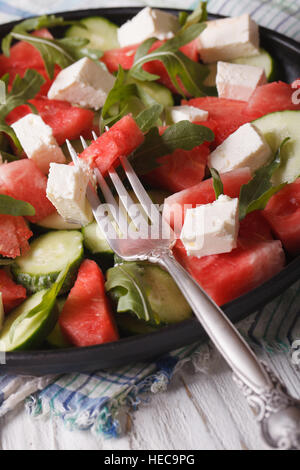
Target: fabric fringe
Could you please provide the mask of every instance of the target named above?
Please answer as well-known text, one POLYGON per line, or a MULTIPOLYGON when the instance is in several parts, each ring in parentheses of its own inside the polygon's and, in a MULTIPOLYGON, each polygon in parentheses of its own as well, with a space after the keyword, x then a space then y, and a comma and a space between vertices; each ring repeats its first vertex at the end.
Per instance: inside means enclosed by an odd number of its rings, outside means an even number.
POLYGON ((55 403, 55 407, 50 405, 49 400, 33 395, 27 398, 25 406, 27 411, 32 418, 42 418, 49 416, 62 419, 68 430, 85 430, 89 429, 96 434, 102 434, 108 438, 117 437, 123 433, 123 429, 120 418, 120 411, 125 410, 131 413, 138 410, 139 406, 150 402, 151 394, 165 392, 173 376, 179 372, 185 364, 191 363, 196 371, 207 372, 209 362, 211 355, 210 347, 206 345, 201 350, 196 352, 190 357, 179 360, 175 358, 168 357, 160 360, 157 366, 157 371, 140 382, 122 393, 119 397, 109 398, 97 408, 89 409, 87 408, 78 414, 78 411, 66 408, 60 403, 55 403), (163 360, 168 362, 161 367, 163 360))

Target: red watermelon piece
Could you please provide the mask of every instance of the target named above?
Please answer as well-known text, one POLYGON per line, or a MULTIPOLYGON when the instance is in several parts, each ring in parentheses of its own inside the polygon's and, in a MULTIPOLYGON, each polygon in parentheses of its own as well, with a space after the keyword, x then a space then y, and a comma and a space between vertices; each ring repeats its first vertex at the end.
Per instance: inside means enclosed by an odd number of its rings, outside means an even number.
MULTIPOLYGON (((188 208, 196 207, 197 205, 211 203, 215 200, 212 177, 189 188, 174 194, 165 199, 164 205, 163 216, 174 229, 176 233, 180 233, 183 224, 185 213, 188 208)), ((239 196, 241 186, 249 182, 252 177, 251 172, 249 168, 241 168, 221 175, 224 188, 224 194, 233 198, 239 196)))
POLYGON ((96 141, 92 142, 90 146, 82 152, 79 156, 88 162, 92 167, 97 167, 103 175, 115 162, 120 156, 127 156, 144 141, 144 136, 131 115, 126 115, 111 127, 108 131, 103 133, 96 141))
POLYGON ((234 132, 242 125, 255 119, 260 116, 260 114, 247 110, 247 102, 215 97, 201 97, 199 98, 195 98, 188 101, 182 99, 182 104, 196 107, 208 111, 210 120, 214 121, 215 125, 214 131, 215 135, 215 140, 212 146, 214 148, 219 145, 230 135, 234 132))
POLYGON ((245 239, 269 240, 273 240, 274 239, 270 225, 264 217, 261 210, 257 210, 246 215, 246 216, 240 223, 239 233, 239 237, 245 239))
POLYGON ((299 93, 289 84, 280 81, 278 82, 274 82, 263 85, 257 88, 252 95, 248 103, 246 110, 247 113, 254 114, 258 117, 268 114, 272 112, 287 110, 300 110, 300 106, 299 93), (295 100, 292 99, 295 92, 295 100))
MULTIPOLYGON (((94 127, 93 128, 94 113, 87 109, 76 107, 65 101, 51 100, 40 97, 29 101, 37 108, 37 109, 44 122, 50 126, 59 145, 62 145, 67 139, 72 140, 79 139, 80 135, 89 138, 94 127)), ((14 109, 6 118, 6 122, 10 125, 26 115, 32 112, 29 106, 23 105, 14 109)))
POLYGON ((286 186, 271 198, 266 207, 262 213, 263 215, 270 225, 277 238, 281 241, 288 252, 293 255, 297 255, 300 254, 300 177, 295 182, 286 186))
POLYGON ((10 276, 4 269, 0 269, 0 291, 2 294, 2 300, 5 314, 7 313, 17 306, 26 299, 26 289, 22 286, 15 283, 10 276))
POLYGON ((171 154, 162 157, 157 160, 160 166, 144 176, 144 179, 152 186, 172 192, 177 192, 183 190, 201 182, 204 177, 208 156, 210 152, 207 146, 203 144, 189 151, 178 149, 171 154))
POLYGON ((108 50, 104 52, 101 61, 103 61, 107 67, 110 73, 118 71, 119 65, 125 70, 129 70, 132 66, 134 61, 134 57, 137 50, 140 44, 133 45, 127 46, 126 47, 108 50))
POLYGON ((6 194, 16 199, 28 202, 35 208, 36 212, 35 216, 27 218, 32 222, 36 222, 55 212, 55 208, 47 198, 46 196, 47 178, 37 167, 32 160, 26 159, 11 162, 0 166, 0 194, 6 194))
MULTIPOLYGON (((131 68, 133 64, 135 54, 137 50, 141 43, 137 44, 131 45, 121 48, 114 49, 105 51, 101 59, 106 65, 109 71, 112 73, 117 71, 120 64, 123 69, 127 70, 131 68)), ((189 43, 179 49, 192 60, 198 61, 197 41, 195 40, 189 43)), ((149 50, 149 53, 153 51, 162 45, 166 41, 158 41, 153 44, 149 50)))
POLYGON ((0 214, 0 255, 10 258, 15 258, 26 253, 29 248, 28 240, 33 234, 29 229, 23 217, 15 217, 10 215, 6 215, 0 214))
POLYGON ((229 253, 208 256, 200 258, 187 256, 185 248, 179 240, 173 250, 176 258, 191 275, 217 304, 221 306, 233 300, 257 287, 281 271, 285 264, 285 255, 280 241, 274 241, 239 239, 238 247, 229 253))
MULTIPOLYGON (((140 44, 136 44, 122 48, 105 51, 101 59, 106 65, 108 69, 111 73, 116 72, 121 64, 123 69, 127 70, 131 68, 133 64, 135 54, 140 44)), ((177 91, 172 83, 166 70, 162 62, 156 60, 144 64, 143 68, 150 73, 157 75, 161 78, 158 81, 168 87, 172 92, 177 93, 177 91)), ((179 49, 193 61, 198 61, 197 39, 179 49)), ((152 52, 162 45, 166 41, 156 41, 149 50, 149 53, 152 52)))
MULTIPOLYGON (((45 78, 45 82, 37 96, 45 96, 58 73, 61 69, 59 66, 55 65, 54 79, 50 79, 47 73, 41 56, 38 50, 33 46, 23 41, 20 41, 10 48, 10 56, 6 57, 4 54, 0 55, 0 77, 9 72, 9 86, 11 85, 16 75, 24 76, 28 68, 35 69, 45 78)), ((33 32, 32 35, 49 39, 53 38, 52 34, 45 28, 38 31, 33 32)))
POLYGON ((99 267, 94 261, 86 259, 82 264, 79 270, 77 280, 69 295, 59 318, 59 322, 62 332, 71 344, 78 346, 88 346, 110 342, 118 340, 119 337, 113 316, 105 290, 105 282, 104 277, 99 267))

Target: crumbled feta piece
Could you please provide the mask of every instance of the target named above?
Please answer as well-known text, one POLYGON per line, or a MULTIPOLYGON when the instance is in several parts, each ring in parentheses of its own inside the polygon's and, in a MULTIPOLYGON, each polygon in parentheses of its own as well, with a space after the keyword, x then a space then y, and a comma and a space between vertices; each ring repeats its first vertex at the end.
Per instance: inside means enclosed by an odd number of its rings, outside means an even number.
POLYGON ((28 158, 32 159, 39 168, 44 174, 47 174, 49 170, 49 166, 51 162, 61 163, 65 163, 66 159, 61 149, 58 145, 55 138, 54 139, 52 128, 45 123, 39 115, 29 113, 11 125, 14 130, 28 158))
POLYGON ((248 167, 253 171, 266 164, 272 155, 272 151, 264 137, 254 125, 250 123, 246 123, 231 135, 210 154, 208 163, 209 167, 214 168, 221 173, 244 167, 248 167))
POLYGON ((146 7, 139 12, 136 16, 122 25, 118 30, 118 40, 121 47, 123 47, 142 42, 148 38, 155 37, 160 40, 169 39, 173 37, 176 32, 180 29, 178 18, 174 15, 159 10, 146 7))
POLYGON ((242 16, 230 18, 221 19, 207 22, 207 27, 200 35, 198 41, 199 54, 204 63, 212 63, 221 60, 225 61, 245 56, 255 55, 259 53, 259 33, 258 26, 251 18, 248 14, 243 14, 242 16))
POLYGON ((47 186, 47 196, 64 220, 71 223, 77 223, 83 226, 85 226, 93 220, 92 210, 86 197, 86 191, 89 180, 88 174, 79 167, 75 166, 51 163, 47 186))
POLYGON ((202 121, 206 121, 208 118, 208 112, 204 110, 191 106, 185 105, 183 106, 174 106, 169 108, 168 110, 168 114, 172 122, 175 123, 179 122, 183 120, 188 120, 191 122, 202 121))
POLYGON ((115 77, 107 71, 99 64, 86 56, 68 67, 62 70, 57 76, 48 92, 48 98, 67 101, 73 104, 97 110, 103 106, 109 92, 113 86, 115 81, 115 77))
POLYGON ((259 86, 267 83, 267 80, 264 69, 254 66, 239 64, 233 64, 219 61, 217 65, 217 69, 216 84, 218 92, 218 96, 222 98, 245 101, 248 101, 255 90, 259 86))
POLYGON ((195 208, 187 210, 180 238, 189 256, 195 256, 199 258, 205 256, 230 252, 237 246, 237 239, 239 228, 238 198, 233 199, 222 194, 216 201, 210 204, 200 205, 195 208))

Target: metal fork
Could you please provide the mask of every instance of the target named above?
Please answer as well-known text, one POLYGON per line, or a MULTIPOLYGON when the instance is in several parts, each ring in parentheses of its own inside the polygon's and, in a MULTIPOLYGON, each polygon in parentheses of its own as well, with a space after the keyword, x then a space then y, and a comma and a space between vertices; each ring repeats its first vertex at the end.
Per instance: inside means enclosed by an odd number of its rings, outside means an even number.
MULTIPOLYGON (((146 260, 160 265, 169 272, 190 305, 195 315, 218 350, 232 369, 234 380, 240 388, 250 406, 253 410, 261 427, 262 436, 267 444, 273 449, 300 449, 300 401, 295 399, 288 394, 286 388, 265 363, 259 361, 253 352, 224 313, 193 279, 183 267, 177 262, 172 253, 172 246, 176 240, 174 233, 160 215, 159 211, 151 200, 129 162, 125 157, 121 157, 120 162, 126 174, 128 180, 141 206, 141 210, 134 208, 133 202, 117 172, 112 168, 108 173, 110 180, 128 214, 118 211, 119 207, 108 184, 97 168, 95 174, 102 193, 111 210, 110 220, 107 216, 95 190, 90 183, 87 192, 87 197, 91 205, 96 220, 108 243, 114 252, 125 261, 146 260), (141 228, 136 221, 144 219, 145 213, 152 225, 147 223, 141 228), (155 239, 150 238, 151 227, 157 229, 155 239), (129 225, 128 218, 134 222, 129 225), (109 234, 104 229, 105 223, 109 234)), ((75 164, 78 164, 78 156, 68 140, 67 142, 70 154, 75 164)), ((87 147, 85 140, 81 138, 83 148, 87 147)), ((94 139, 98 138, 94 133, 94 139)))

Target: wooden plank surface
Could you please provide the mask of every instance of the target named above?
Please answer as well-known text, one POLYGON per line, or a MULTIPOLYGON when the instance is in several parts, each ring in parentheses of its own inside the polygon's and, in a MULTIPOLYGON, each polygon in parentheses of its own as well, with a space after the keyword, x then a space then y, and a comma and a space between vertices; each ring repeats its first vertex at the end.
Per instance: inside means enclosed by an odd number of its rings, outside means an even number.
MULTIPOLYGON (((254 418, 245 401, 231 379, 231 372, 221 358, 217 356, 208 374, 194 373, 187 367, 180 371, 173 380, 167 392, 152 395, 151 400, 132 415, 124 414, 121 419, 128 433, 118 439, 106 439, 102 436, 97 436, 88 431, 68 431, 60 420, 45 418, 34 419, 28 416, 21 406, 0 420, 0 450, 29 450, 34 449, 67 450, 78 449, 87 450, 100 449, 115 450, 119 449, 168 450, 226 450, 257 450, 264 449, 254 418)), ((296 396, 300 397, 300 373, 292 369, 288 357, 281 355, 271 356, 266 353, 261 357, 273 367, 296 396)))

